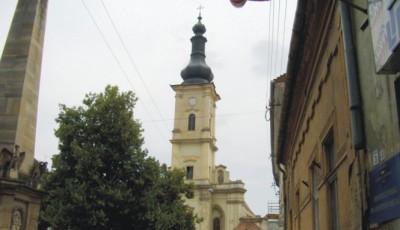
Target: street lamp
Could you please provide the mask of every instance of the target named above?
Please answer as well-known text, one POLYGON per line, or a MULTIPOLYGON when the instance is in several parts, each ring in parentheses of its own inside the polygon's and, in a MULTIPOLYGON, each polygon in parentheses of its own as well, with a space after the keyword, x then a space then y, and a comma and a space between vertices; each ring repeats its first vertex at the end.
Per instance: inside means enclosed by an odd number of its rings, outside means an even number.
MULTIPOLYGON (((233 6, 234 4, 234 6, 239 8, 244 6, 244 4, 248 1, 246 0, 230 0, 232 4, 233 6)), ((250 1, 271 1, 269 0, 247 0, 250 1)))

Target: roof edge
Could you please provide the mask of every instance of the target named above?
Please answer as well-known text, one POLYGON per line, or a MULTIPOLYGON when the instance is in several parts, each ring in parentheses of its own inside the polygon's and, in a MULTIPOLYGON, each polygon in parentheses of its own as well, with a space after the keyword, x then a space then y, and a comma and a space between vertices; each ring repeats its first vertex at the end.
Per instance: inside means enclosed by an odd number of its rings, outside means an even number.
POLYGON ((282 110, 282 116, 279 127, 277 158, 277 163, 283 163, 283 160, 285 152, 285 146, 287 123, 289 115, 288 111, 290 107, 292 100, 293 86, 292 82, 294 75, 296 75, 298 69, 297 66, 299 62, 300 58, 303 54, 301 51, 300 46, 301 43, 304 39, 304 29, 305 25, 304 21, 305 13, 305 7, 307 3, 307 0, 298 1, 291 40, 288 58, 287 71, 286 70, 287 76, 286 86, 284 92, 282 110))

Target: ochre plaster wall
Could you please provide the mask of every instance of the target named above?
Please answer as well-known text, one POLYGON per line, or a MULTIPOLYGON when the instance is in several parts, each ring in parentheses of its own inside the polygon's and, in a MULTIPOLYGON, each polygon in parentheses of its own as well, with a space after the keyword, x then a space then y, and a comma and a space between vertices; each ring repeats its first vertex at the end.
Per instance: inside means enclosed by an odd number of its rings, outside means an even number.
POLYGON ((357 163, 355 159, 355 152, 352 146, 351 137, 350 114, 347 91, 347 81, 345 69, 344 51, 341 33, 340 14, 337 4, 333 4, 325 19, 318 19, 323 24, 322 34, 313 34, 312 31, 307 31, 315 39, 320 39, 319 46, 307 46, 307 40, 305 42, 306 49, 296 78, 304 80, 305 84, 299 85, 296 92, 303 93, 302 97, 294 98, 293 104, 299 103, 298 112, 291 114, 292 124, 289 139, 286 143, 287 153, 286 163, 287 175, 285 182, 286 209, 288 213, 288 230, 313 229, 313 215, 311 193, 312 180, 311 169, 315 164, 319 165, 319 179, 318 184, 320 229, 330 229, 329 225, 331 216, 331 211, 329 207, 328 188, 328 179, 329 175, 327 163, 327 156, 323 148, 323 143, 329 132, 333 132, 335 161, 334 170, 337 180, 339 219, 340 229, 360 229, 361 224, 360 209, 360 197, 357 173, 357 163))

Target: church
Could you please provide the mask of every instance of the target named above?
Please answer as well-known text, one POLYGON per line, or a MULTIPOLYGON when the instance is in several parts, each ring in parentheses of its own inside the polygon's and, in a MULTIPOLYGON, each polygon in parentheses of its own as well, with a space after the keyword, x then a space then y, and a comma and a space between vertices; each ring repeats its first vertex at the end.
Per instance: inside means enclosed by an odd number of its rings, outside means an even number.
POLYGON ((244 184, 241 180, 231 180, 225 165, 216 165, 215 158, 217 150, 215 131, 216 113, 216 104, 220 99, 213 81, 213 75, 212 71, 205 61, 205 44, 208 40, 203 36, 207 28, 201 23, 202 18, 199 14, 198 21, 193 27, 194 36, 191 38, 192 50, 189 64, 181 72, 183 83, 171 86, 175 93, 175 109, 174 126, 172 132, 172 160, 171 167, 186 170, 186 182, 195 184, 194 197, 185 201, 202 220, 195 228, 199 230, 260 229, 262 218, 255 216, 246 203, 244 196, 246 190, 244 184))

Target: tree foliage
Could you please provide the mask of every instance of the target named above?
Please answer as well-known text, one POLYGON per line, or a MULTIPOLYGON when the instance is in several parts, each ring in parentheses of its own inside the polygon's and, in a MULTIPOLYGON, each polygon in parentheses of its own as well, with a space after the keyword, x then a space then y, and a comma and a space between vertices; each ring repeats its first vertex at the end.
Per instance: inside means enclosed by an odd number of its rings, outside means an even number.
POLYGON ((55 229, 94 229, 98 230, 137 229, 194 229, 194 223, 196 219, 191 209, 184 204, 182 194, 191 195, 191 186, 184 183, 182 171, 170 170, 148 155, 142 146, 144 141, 140 123, 133 119, 133 110, 137 99, 132 92, 119 92, 117 87, 107 86, 104 93, 96 94, 88 94, 83 101, 83 106, 75 107, 69 107, 62 105, 57 119, 58 127, 54 133, 59 139, 59 154, 53 157, 52 169, 45 177, 43 187, 47 194, 43 201, 41 216, 41 226, 48 225, 55 229))

